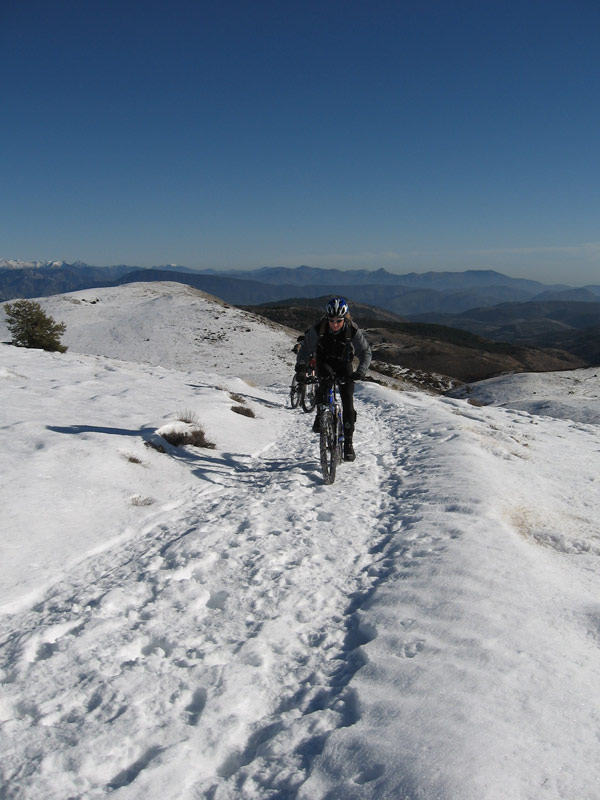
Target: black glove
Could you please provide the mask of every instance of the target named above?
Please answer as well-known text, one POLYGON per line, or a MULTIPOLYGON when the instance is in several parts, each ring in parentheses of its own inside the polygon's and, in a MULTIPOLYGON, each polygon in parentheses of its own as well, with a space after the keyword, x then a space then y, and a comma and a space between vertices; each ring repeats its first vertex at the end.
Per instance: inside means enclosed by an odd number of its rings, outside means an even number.
POLYGON ((351 377, 353 381, 357 381, 364 380, 365 376, 365 374, 359 370, 354 372, 353 373, 351 377))

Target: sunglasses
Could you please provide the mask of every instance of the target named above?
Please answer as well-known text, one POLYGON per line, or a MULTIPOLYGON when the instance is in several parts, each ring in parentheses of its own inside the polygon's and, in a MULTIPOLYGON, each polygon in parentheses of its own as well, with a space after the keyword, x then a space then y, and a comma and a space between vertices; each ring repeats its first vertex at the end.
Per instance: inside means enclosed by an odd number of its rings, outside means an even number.
POLYGON ((344 318, 331 318, 330 316, 329 321, 332 323, 338 324, 344 322, 344 318))

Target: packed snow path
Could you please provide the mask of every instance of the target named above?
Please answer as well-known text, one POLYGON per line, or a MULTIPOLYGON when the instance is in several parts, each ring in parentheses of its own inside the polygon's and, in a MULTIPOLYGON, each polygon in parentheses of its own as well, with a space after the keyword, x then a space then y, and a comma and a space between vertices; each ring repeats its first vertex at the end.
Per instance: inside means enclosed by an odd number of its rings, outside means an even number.
POLYGON ((557 420, 548 428, 526 413, 470 408, 465 403, 362 386, 358 393, 357 462, 341 465, 335 485, 323 486, 319 471, 317 438, 310 432, 311 416, 288 410, 283 388, 261 401, 279 421, 280 432, 271 448, 254 457, 208 451, 152 458, 179 458, 194 480, 183 483, 177 501, 162 505, 123 541, 74 567, 34 607, 2 619, 2 796, 8 799, 123 798, 338 800, 394 798, 456 800, 591 797, 599 775, 595 757, 600 716, 589 690, 600 678, 598 655, 595 564, 600 545, 588 522, 598 501, 596 428, 557 420), (553 451, 557 436, 564 438, 562 484, 547 471, 538 478, 538 518, 520 466, 532 457, 539 466, 553 451), (567 478, 575 460, 588 497, 580 501, 567 478), (580 568, 553 560, 556 551, 582 555, 580 568), (580 529, 567 512, 575 506, 584 524, 580 529), (539 670, 543 662, 545 687, 539 688, 539 670))
POLYGON ((44 797, 97 796, 135 784, 132 796, 140 796, 146 783, 152 791, 167 797, 210 796, 238 796, 248 775, 265 790, 299 787, 329 730, 353 722, 358 711, 348 683, 363 661, 358 649, 371 635, 359 625, 357 610, 389 569, 386 548, 410 508, 393 488, 401 483, 404 457, 415 435, 406 425, 401 408, 393 419, 374 408, 360 417, 360 461, 340 467, 336 485, 325 488, 318 470, 318 438, 310 432, 311 417, 289 411, 288 429, 272 448, 259 458, 214 456, 208 451, 190 464, 202 480, 181 495, 179 507, 161 511, 125 544, 81 565, 32 611, 5 623, 4 683, 15 687, 14 706, 5 694, 1 718, 11 720, 12 746, 3 749, 2 774, 10 796, 44 797), (193 783, 179 762, 194 758, 193 783), (261 757, 270 742, 273 753, 261 757))

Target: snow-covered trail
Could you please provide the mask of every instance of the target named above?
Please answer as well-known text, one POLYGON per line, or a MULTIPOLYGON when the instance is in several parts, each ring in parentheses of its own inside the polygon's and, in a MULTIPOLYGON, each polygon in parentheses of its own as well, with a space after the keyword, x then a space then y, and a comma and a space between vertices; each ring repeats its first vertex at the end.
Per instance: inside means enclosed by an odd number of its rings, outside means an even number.
POLYGON ((600 679, 597 615, 600 491, 597 427, 565 420, 547 420, 520 411, 470 408, 452 401, 404 396, 405 423, 413 427, 417 441, 406 457, 403 482, 388 488, 403 499, 397 534, 388 546, 389 574, 358 612, 356 623, 370 628, 374 636, 362 646, 364 665, 350 683, 362 711, 351 728, 333 730, 297 796, 299 800, 373 800, 403 798, 414 800, 531 800, 572 797, 594 800, 600 793, 600 769, 597 758, 600 706, 595 689, 600 679))
MULTIPOLYGON (((363 662, 358 649, 370 636, 357 622, 357 609, 387 572, 386 547, 409 510, 397 487, 402 484, 403 455, 410 447, 415 435, 403 422, 403 409, 380 411, 372 401, 358 406, 360 461, 340 467, 337 483, 324 487, 318 469, 316 436, 310 432, 311 416, 288 412, 286 427, 274 446, 256 458, 206 452, 188 463, 200 480, 183 489, 178 506, 173 503, 146 518, 143 528, 124 543, 80 564, 32 610, 7 618, 2 625, 4 697, 0 715, 11 735, 11 746, 4 745, 1 775, 10 797, 51 798, 103 796, 108 790, 134 798, 148 791, 170 797, 240 796, 241 786, 284 790, 300 785, 325 736, 337 727, 351 724, 357 714, 349 681, 363 662), (194 768, 180 768, 193 757, 194 768)), ((286 403, 283 389, 277 402, 286 403)))
MULTIPOLYGON (((595 516, 599 501, 597 426, 535 417, 522 411, 472 407, 461 401, 393 391, 365 384, 358 387, 357 462, 341 466, 334 486, 323 486, 319 470, 317 437, 309 431, 313 416, 287 410, 285 388, 247 391, 262 420, 244 420, 249 428, 272 423, 271 445, 254 457, 227 450, 151 453, 153 472, 159 463, 181 480, 181 491, 148 508, 128 532, 106 530, 112 546, 71 565, 34 607, 1 618, 0 783, 6 800, 56 800, 105 797, 188 800, 420 800, 558 800, 568 796, 591 800, 600 780, 595 753, 600 714, 593 688, 600 679, 597 560, 600 542, 595 516), (559 442, 561 470, 554 467, 559 442)), ((92 390, 102 384, 121 397, 118 372, 99 371, 96 361, 82 360, 93 369, 92 390)), ((79 433, 57 426, 50 439, 90 436, 88 447, 116 433, 79 433)), ((224 401, 224 390, 185 383, 211 402, 203 412, 224 401)), ((159 408, 182 386, 165 372, 159 408)), ((116 406, 97 402, 93 410, 101 431, 116 406)), ((148 391, 142 370, 136 379, 141 394, 148 391)), ((68 391, 85 392, 84 382, 68 391)), ((126 420, 127 432, 139 423, 126 420)))

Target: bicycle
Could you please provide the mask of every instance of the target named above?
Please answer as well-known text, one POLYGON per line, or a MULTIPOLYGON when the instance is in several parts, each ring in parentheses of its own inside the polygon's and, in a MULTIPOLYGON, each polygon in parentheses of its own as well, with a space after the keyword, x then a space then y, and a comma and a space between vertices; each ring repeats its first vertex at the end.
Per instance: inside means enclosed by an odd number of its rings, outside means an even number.
POLYGON ((307 367, 306 378, 300 398, 300 401, 304 412, 309 413, 313 411, 316 405, 318 378, 316 372, 316 362, 315 358, 311 358, 307 367))
POLYGON ((318 407, 318 414, 320 430, 320 460, 324 483, 332 484, 335 479, 337 465, 343 461, 344 432, 341 403, 338 398, 337 387, 345 379, 332 376, 324 379, 324 390, 326 399, 326 403, 320 403, 318 407))
POLYGON ((290 388, 290 400, 291 408, 294 409, 299 405, 300 400, 300 396, 302 388, 302 384, 298 382, 298 378, 296 374, 294 374, 290 388))
POLYGON ((318 380, 316 373, 316 362, 314 358, 309 362, 304 382, 299 382, 296 374, 294 375, 290 389, 290 402, 292 408, 296 408, 300 404, 304 412, 309 413, 314 410, 316 403, 316 392, 318 380))

